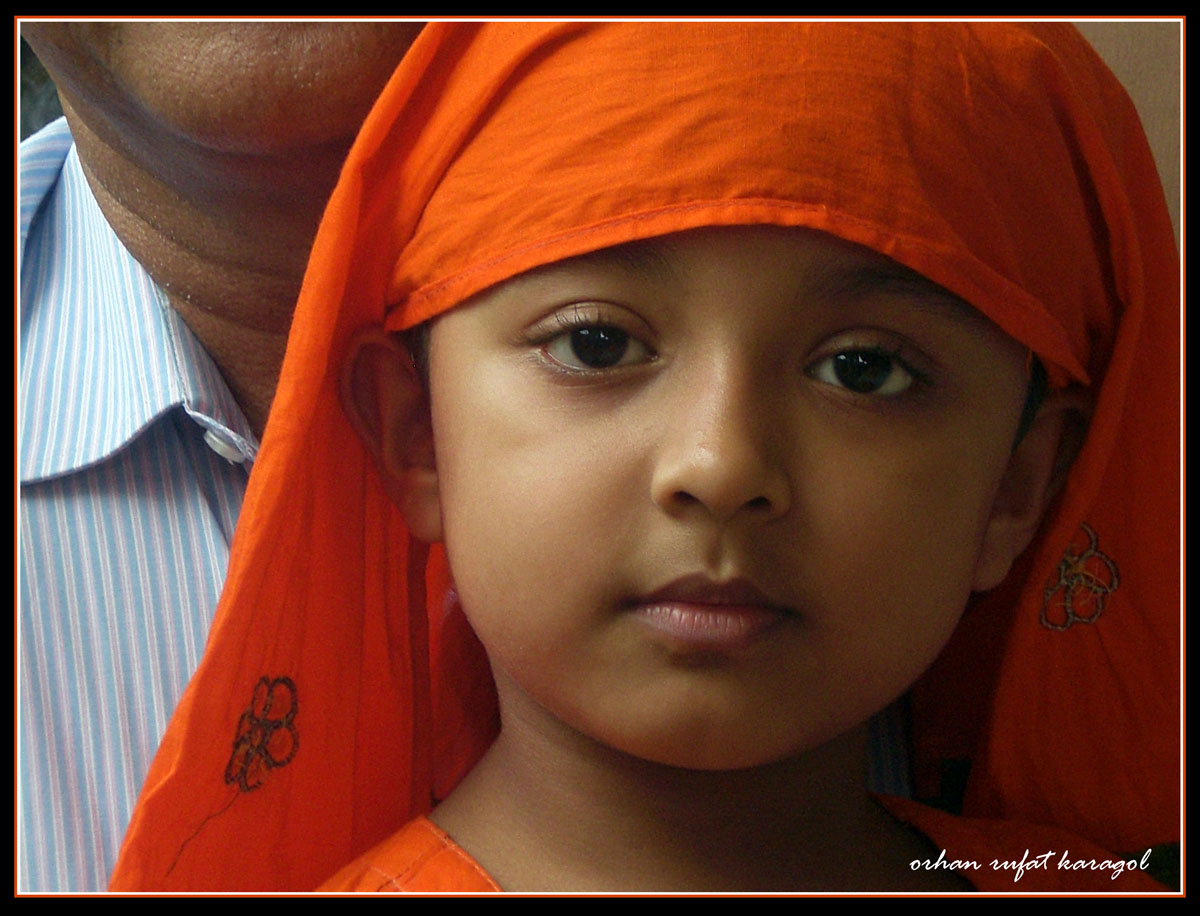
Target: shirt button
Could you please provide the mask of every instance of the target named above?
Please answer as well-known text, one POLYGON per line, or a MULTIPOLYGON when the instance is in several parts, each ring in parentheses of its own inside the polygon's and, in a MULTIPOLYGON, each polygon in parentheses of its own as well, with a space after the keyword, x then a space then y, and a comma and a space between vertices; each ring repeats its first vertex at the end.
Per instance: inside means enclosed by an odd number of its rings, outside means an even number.
POLYGON ((236 446, 211 428, 206 430, 203 437, 206 444, 216 453, 231 463, 238 464, 242 463, 246 460, 244 455, 238 450, 236 446))

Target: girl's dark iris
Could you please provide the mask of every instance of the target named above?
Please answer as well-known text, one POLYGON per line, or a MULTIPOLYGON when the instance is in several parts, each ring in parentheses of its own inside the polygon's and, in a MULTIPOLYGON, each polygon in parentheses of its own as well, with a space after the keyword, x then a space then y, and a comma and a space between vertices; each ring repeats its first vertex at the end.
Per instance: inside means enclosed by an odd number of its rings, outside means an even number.
POLYGON ((586 366, 597 369, 610 367, 619 363, 627 351, 629 339, 625 332, 612 326, 595 326, 578 328, 571 332, 571 344, 573 353, 586 366))
POLYGON ((834 358, 834 372, 839 382, 856 393, 869 393, 879 390, 888 380, 894 370, 893 358, 887 355, 870 351, 851 351, 837 354, 834 358))

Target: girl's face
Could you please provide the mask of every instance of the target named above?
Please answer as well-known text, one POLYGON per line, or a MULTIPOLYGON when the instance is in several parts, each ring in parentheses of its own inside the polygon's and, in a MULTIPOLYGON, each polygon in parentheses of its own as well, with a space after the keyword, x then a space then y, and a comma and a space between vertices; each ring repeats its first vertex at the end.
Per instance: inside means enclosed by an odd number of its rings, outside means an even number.
POLYGON ((973 587, 991 586, 999 560, 988 536, 1026 390, 1025 350, 976 312, 941 289, 877 254, 813 231, 766 228, 720 228, 683 233, 560 262, 508 281, 436 321, 431 338, 431 403, 444 539, 464 609, 487 650, 503 694, 519 691, 533 709, 619 750, 670 765, 718 769, 752 766, 799 754, 858 724, 906 690, 948 639, 973 587))

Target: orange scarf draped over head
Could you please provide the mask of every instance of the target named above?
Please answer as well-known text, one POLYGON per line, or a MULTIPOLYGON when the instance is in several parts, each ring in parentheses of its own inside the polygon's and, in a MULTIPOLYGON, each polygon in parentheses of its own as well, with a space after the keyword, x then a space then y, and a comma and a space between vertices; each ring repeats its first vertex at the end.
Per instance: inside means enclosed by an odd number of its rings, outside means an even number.
POLYGON ((339 406, 339 378, 349 335, 365 324, 406 329, 519 272, 586 251, 701 226, 764 224, 818 229, 892 257, 964 298, 1039 356, 1053 385, 1087 385, 1095 405, 1086 442, 1043 531, 1002 587, 972 603, 949 649, 913 694, 917 774, 937 774, 945 759, 971 760, 964 813, 1055 823, 1122 851, 1178 838, 1178 260, 1158 178, 1133 108, 1120 86, 1074 29, 1060 24, 442 24, 427 26, 396 72, 358 138, 319 229, 262 450, 256 463, 206 654, 174 717, 146 782, 112 883, 115 889, 308 889, 449 792, 495 736, 497 707, 485 658, 447 592, 443 554, 411 539, 339 406))

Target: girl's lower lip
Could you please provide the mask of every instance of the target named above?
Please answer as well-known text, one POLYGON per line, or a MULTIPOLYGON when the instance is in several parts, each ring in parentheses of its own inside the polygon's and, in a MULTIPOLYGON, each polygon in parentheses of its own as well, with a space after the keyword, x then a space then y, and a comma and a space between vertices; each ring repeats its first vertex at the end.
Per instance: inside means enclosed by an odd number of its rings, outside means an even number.
POLYGON ((668 639, 670 648, 684 651, 707 652, 732 652, 744 649, 788 616, 782 609, 759 605, 710 604, 675 601, 636 604, 632 611, 639 620, 668 639))

